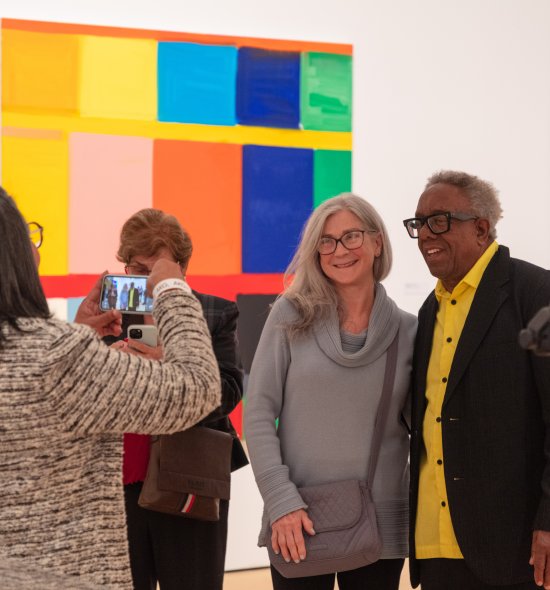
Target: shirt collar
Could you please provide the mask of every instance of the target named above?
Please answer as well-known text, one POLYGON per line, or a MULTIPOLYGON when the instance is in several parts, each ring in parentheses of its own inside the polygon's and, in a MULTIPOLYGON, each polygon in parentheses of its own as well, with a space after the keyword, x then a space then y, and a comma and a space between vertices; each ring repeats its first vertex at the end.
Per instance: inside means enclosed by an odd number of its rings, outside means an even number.
POLYGON ((451 294, 447 291, 439 279, 435 288, 435 295, 439 303, 443 298, 458 297, 469 288, 477 289, 485 271, 495 253, 498 249, 498 243, 494 240, 491 244, 483 253, 461 281, 457 284, 451 294))

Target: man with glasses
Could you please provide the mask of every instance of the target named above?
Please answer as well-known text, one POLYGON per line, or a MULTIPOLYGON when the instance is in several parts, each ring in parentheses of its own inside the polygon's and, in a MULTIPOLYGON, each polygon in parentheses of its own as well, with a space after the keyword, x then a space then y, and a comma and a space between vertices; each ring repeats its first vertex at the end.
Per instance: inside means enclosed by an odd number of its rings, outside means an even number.
POLYGON ((128 311, 135 311, 139 305, 140 301, 140 297, 138 289, 134 287, 134 282, 130 282, 130 287, 128 293, 128 311))
POLYGON ((403 221, 410 237, 416 240, 429 270, 439 281, 420 310, 413 366, 413 405, 411 447, 411 579, 415 588, 421 582, 423 590, 480 590, 492 588, 522 589, 550 586, 550 361, 532 356, 518 346, 518 333, 539 308, 550 302, 550 272, 510 256, 509 249, 496 243, 496 224, 502 212, 495 188, 489 183, 463 172, 443 171, 431 176, 418 203, 415 217, 403 221))

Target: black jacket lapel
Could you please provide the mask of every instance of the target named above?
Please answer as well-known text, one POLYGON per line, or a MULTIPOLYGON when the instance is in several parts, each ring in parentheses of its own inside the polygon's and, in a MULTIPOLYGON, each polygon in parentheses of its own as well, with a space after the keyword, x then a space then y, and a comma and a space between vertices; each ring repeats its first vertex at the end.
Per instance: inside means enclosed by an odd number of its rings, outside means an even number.
POLYGON ((509 281, 509 250, 505 247, 500 246, 484 273, 475 295, 454 356, 448 383, 443 404, 445 406, 453 394, 472 358, 482 341, 493 321, 499 309, 509 295, 503 286, 509 281))

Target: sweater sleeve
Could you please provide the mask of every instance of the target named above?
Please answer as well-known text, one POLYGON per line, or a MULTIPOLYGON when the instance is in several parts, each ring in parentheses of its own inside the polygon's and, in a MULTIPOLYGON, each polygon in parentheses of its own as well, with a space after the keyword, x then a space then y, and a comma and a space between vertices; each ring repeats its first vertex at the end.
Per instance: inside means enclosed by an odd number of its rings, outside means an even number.
POLYGON ((172 290, 162 294, 155 303, 154 318, 164 345, 164 359, 162 363, 110 349, 86 326, 68 325, 61 335, 54 339, 46 352, 43 376, 43 388, 64 430, 76 434, 136 432, 134 433, 171 433, 189 428, 203 418, 220 404, 220 378, 209 335, 200 304, 192 294, 172 290))
POLYGON ((291 352, 288 340, 282 325, 283 319, 281 312, 281 305, 290 305, 284 300, 280 300, 274 306, 265 324, 253 361, 247 389, 244 422, 246 440, 254 475, 271 523, 285 515, 301 508, 307 508, 296 487, 289 477, 289 469, 282 461, 280 442, 277 435, 276 420, 280 415, 283 404, 286 377, 291 358, 291 352))

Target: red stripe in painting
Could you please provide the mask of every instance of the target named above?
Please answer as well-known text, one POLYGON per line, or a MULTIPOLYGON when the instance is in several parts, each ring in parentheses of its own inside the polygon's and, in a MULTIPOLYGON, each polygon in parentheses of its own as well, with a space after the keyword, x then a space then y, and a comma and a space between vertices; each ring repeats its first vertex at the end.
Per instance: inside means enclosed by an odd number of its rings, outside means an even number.
POLYGON ((98 280, 98 275, 68 275, 64 276, 41 276, 41 282, 47 298, 62 298, 83 297, 89 292, 94 284, 98 280))
POLYGON ((239 438, 242 439, 243 437, 243 405, 242 400, 234 409, 229 415, 232 424, 237 432, 239 438))
MULTIPOLYGON (((188 276, 189 284, 198 291, 223 297, 235 301, 237 294, 273 294, 280 293, 283 289, 283 274, 240 274, 238 275, 216 276, 188 276)), ((42 284, 47 298, 66 298, 83 297, 89 292, 97 279, 98 275, 69 275, 65 276, 41 276, 42 284)))

